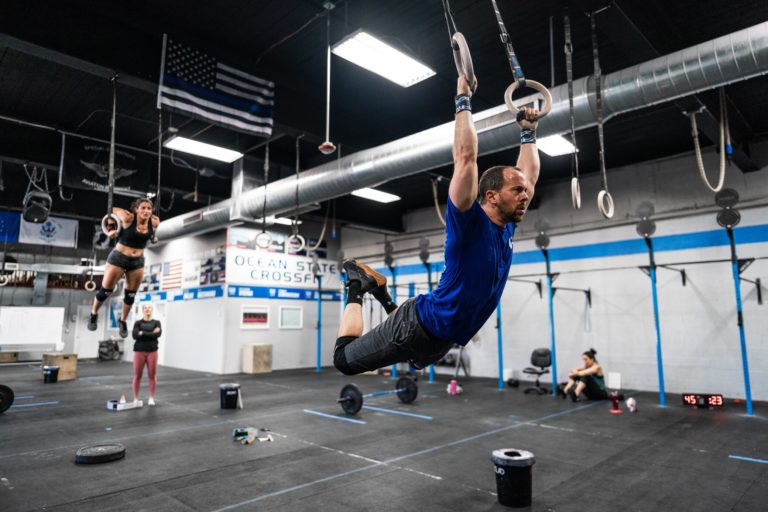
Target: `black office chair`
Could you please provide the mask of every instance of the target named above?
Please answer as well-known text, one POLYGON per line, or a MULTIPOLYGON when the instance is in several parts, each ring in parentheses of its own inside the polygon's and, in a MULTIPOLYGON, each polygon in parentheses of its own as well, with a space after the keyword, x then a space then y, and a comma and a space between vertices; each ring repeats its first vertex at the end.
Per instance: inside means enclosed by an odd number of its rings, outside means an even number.
POLYGON ((534 385, 525 389, 524 393, 534 392, 540 395, 548 393, 549 391, 541 386, 539 380, 541 375, 550 373, 548 368, 551 366, 551 353, 549 349, 545 348, 541 348, 533 350, 531 357, 531 364, 538 368, 528 367, 522 371, 527 374, 536 375, 536 380, 534 385))

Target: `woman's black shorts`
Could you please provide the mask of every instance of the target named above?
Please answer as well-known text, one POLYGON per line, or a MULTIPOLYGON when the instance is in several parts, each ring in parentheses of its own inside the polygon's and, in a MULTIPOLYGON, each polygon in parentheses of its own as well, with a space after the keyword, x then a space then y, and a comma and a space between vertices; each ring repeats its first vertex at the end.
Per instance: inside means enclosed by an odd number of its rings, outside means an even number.
POLYGON ((108 254, 107 263, 123 269, 127 272, 144 268, 145 264, 145 260, 144 256, 134 257, 130 257, 125 255, 116 249, 114 249, 108 254))

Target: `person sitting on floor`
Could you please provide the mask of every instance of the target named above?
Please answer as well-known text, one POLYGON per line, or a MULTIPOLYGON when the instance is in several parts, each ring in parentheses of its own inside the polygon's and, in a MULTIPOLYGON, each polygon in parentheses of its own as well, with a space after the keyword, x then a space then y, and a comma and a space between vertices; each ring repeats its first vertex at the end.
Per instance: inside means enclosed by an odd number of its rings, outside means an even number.
POLYGON ((569 395, 574 402, 581 400, 582 393, 588 400, 605 400, 609 398, 605 385, 603 369, 596 359, 596 351, 591 348, 582 354, 583 366, 571 370, 569 374, 569 379, 563 391, 562 398, 564 399, 569 395))

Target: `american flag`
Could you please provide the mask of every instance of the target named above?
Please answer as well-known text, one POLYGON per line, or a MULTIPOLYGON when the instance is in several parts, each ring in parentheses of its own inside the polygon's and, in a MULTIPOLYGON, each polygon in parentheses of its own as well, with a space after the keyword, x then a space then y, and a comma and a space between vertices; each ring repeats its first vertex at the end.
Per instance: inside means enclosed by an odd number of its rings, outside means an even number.
POLYGON ((214 58, 202 52, 187 47, 164 36, 161 78, 158 96, 158 109, 163 105, 172 110, 204 119, 212 123, 244 132, 266 137, 271 136, 273 121, 274 83, 254 76, 221 63, 214 58))
POLYGON ((163 263, 162 277, 161 282, 161 289, 166 290, 181 289, 182 275, 183 260, 174 260, 174 261, 163 263))

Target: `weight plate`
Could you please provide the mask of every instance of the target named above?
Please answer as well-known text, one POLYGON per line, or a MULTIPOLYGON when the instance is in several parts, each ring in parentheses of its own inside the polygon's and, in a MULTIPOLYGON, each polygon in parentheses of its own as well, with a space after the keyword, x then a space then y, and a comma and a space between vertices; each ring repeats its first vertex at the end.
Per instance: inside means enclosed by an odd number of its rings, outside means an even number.
POLYGON ((715 194, 715 203, 719 206, 724 208, 727 207, 732 207, 736 205, 739 199, 739 195, 737 191, 729 188, 726 188, 721 190, 715 194))
POLYGON ((718 213, 716 218, 719 225, 726 228, 732 228, 739 224, 741 217, 739 211, 729 208, 727 208, 722 210, 718 213))
POLYGON ((418 388, 416 382, 409 377, 400 377, 396 383, 396 389, 398 389, 397 396, 404 403, 412 403, 416 398, 418 394, 418 388))
POLYGON ((636 230, 639 235, 643 237, 649 237, 655 233, 656 227, 655 223, 652 219, 644 218, 640 221, 639 221, 636 227, 636 230))
POLYGON ((546 234, 542 232, 535 238, 535 243, 537 247, 541 249, 545 249, 549 246, 550 240, 550 239, 546 234))
POLYGON ((75 455, 75 462, 79 464, 91 464, 108 462, 124 458, 126 449, 124 445, 117 443, 104 444, 89 446, 78 449, 75 455))
POLYGON ((0 413, 2 413, 11 407, 14 400, 14 394, 11 388, 0 384, 0 413))
POLYGON ((363 398, 362 394, 357 386, 353 384, 347 384, 342 389, 338 401, 345 413, 352 415, 356 414, 361 410, 363 403, 363 398))

